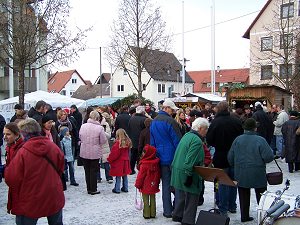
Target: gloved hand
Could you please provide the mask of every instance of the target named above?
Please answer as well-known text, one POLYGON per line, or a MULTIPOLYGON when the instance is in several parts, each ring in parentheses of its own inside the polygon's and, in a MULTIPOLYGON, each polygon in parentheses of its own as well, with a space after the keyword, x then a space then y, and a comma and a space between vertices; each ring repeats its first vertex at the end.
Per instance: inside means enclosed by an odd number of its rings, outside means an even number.
POLYGON ((193 181, 193 177, 191 176, 187 176, 186 180, 184 184, 186 187, 190 187, 191 186, 193 181))

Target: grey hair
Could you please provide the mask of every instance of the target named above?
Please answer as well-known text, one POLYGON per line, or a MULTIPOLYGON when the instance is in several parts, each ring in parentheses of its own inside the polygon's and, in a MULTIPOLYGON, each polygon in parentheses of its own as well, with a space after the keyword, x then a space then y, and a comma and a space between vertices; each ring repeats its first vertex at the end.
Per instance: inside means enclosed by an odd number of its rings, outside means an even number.
POLYGON ((95 110, 94 110, 89 114, 89 118, 96 121, 99 121, 100 117, 99 112, 95 110))
POLYGON ((40 133, 41 131, 41 127, 39 123, 34 119, 30 118, 26 118, 28 119, 22 120, 18 123, 18 126, 21 132, 24 132, 30 134, 36 133, 40 133))
POLYGON ((145 111, 145 107, 143 106, 139 106, 137 107, 136 108, 136 113, 144 113, 145 111))
POLYGON ((206 118, 198 117, 200 118, 196 118, 194 122, 192 124, 192 130, 197 131, 198 131, 200 127, 204 127, 207 128, 209 127, 209 123, 207 119, 206 118))

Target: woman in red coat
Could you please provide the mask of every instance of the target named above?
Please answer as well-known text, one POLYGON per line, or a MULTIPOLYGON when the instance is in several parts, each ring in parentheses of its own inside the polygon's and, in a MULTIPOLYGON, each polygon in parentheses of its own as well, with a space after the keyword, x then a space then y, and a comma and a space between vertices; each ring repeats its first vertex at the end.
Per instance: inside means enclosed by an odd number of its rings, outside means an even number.
POLYGON ((108 158, 107 159, 110 164, 111 168, 110 169, 110 176, 114 176, 116 177, 116 181, 114 189, 112 189, 112 192, 118 194, 122 191, 123 192, 128 192, 128 179, 127 175, 131 174, 130 163, 129 152, 132 145, 131 141, 126 132, 124 129, 118 129, 116 132, 116 141, 112 147, 111 151, 108 158), (121 177, 122 179, 122 188, 120 188, 121 184, 121 177))
POLYGON ((40 136, 41 128, 39 124, 33 119, 29 118, 22 121, 18 124, 21 133, 24 138, 24 143, 17 153, 9 163, 5 170, 5 181, 12 191, 11 210, 10 212, 16 216, 16 224, 20 225, 27 224, 36 224, 39 217, 47 217, 49 224, 62 224, 62 209, 65 202, 62 183, 60 177, 64 169, 64 155, 58 147, 46 137, 40 136))
MULTIPOLYGON (((23 143, 23 138, 21 137, 19 129, 16 123, 12 122, 7 124, 6 124, 3 131, 4 136, 4 140, 5 140, 7 144, 6 147, 6 163, 5 167, 9 166, 10 163, 15 156, 18 150, 22 147, 23 143)), ((11 212, 12 206, 12 201, 16 198, 16 194, 13 192, 11 188, 9 188, 8 193, 8 195, 7 212, 11 212)))
POLYGON ((143 212, 143 217, 146 219, 155 218, 156 214, 156 205, 155 194, 161 190, 159 190, 160 176, 160 171, 159 158, 156 157, 156 148, 147 144, 144 148, 138 167, 139 171, 135 184, 135 187, 142 193, 144 205, 143 212))

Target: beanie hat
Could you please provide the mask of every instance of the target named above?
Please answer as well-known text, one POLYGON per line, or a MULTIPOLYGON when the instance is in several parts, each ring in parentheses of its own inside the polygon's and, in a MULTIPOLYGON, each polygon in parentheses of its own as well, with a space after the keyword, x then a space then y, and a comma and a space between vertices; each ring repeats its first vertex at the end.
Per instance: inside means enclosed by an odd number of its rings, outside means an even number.
POLYGON ((68 127, 64 126, 63 125, 60 129, 60 134, 61 136, 65 136, 68 131, 69 133, 69 131, 68 127))
POLYGON ((52 122, 53 120, 50 115, 46 114, 42 117, 42 124, 43 124, 51 120, 52 122))

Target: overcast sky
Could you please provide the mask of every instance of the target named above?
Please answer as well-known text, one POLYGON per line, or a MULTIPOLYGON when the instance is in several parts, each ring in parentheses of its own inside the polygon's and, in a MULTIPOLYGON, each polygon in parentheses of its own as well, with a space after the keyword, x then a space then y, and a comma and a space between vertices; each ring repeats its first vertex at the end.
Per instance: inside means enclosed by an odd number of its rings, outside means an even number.
MULTIPOLYGON (((215 0, 215 23, 225 22, 215 26, 216 46, 216 66, 220 66, 221 69, 242 68, 249 67, 249 40, 241 38, 267 0, 215 0)), ((72 69, 76 69, 84 78, 94 82, 99 75, 100 71, 100 59, 99 46, 104 47, 108 45, 109 41, 110 28, 112 21, 117 19, 118 13, 119 0, 72 0, 71 3, 72 8, 71 13, 71 21, 70 25, 75 25, 81 28, 93 26, 93 29, 88 35, 87 43, 88 47, 84 52, 80 53, 80 59, 66 67, 57 67, 52 69, 52 72, 72 69)), ((211 31, 210 27, 211 21, 211 10, 212 0, 184 0, 184 6, 185 42, 185 56, 189 61, 186 68, 189 71, 206 70, 210 70, 211 66, 211 31)), ((182 0, 154 0, 157 6, 161 6, 161 11, 169 32, 175 34, 172 51, 177 58, 182 58, 182 0)), ((103 52, 102 57, 102 72, 110 72, 110 68, 103 52)))

